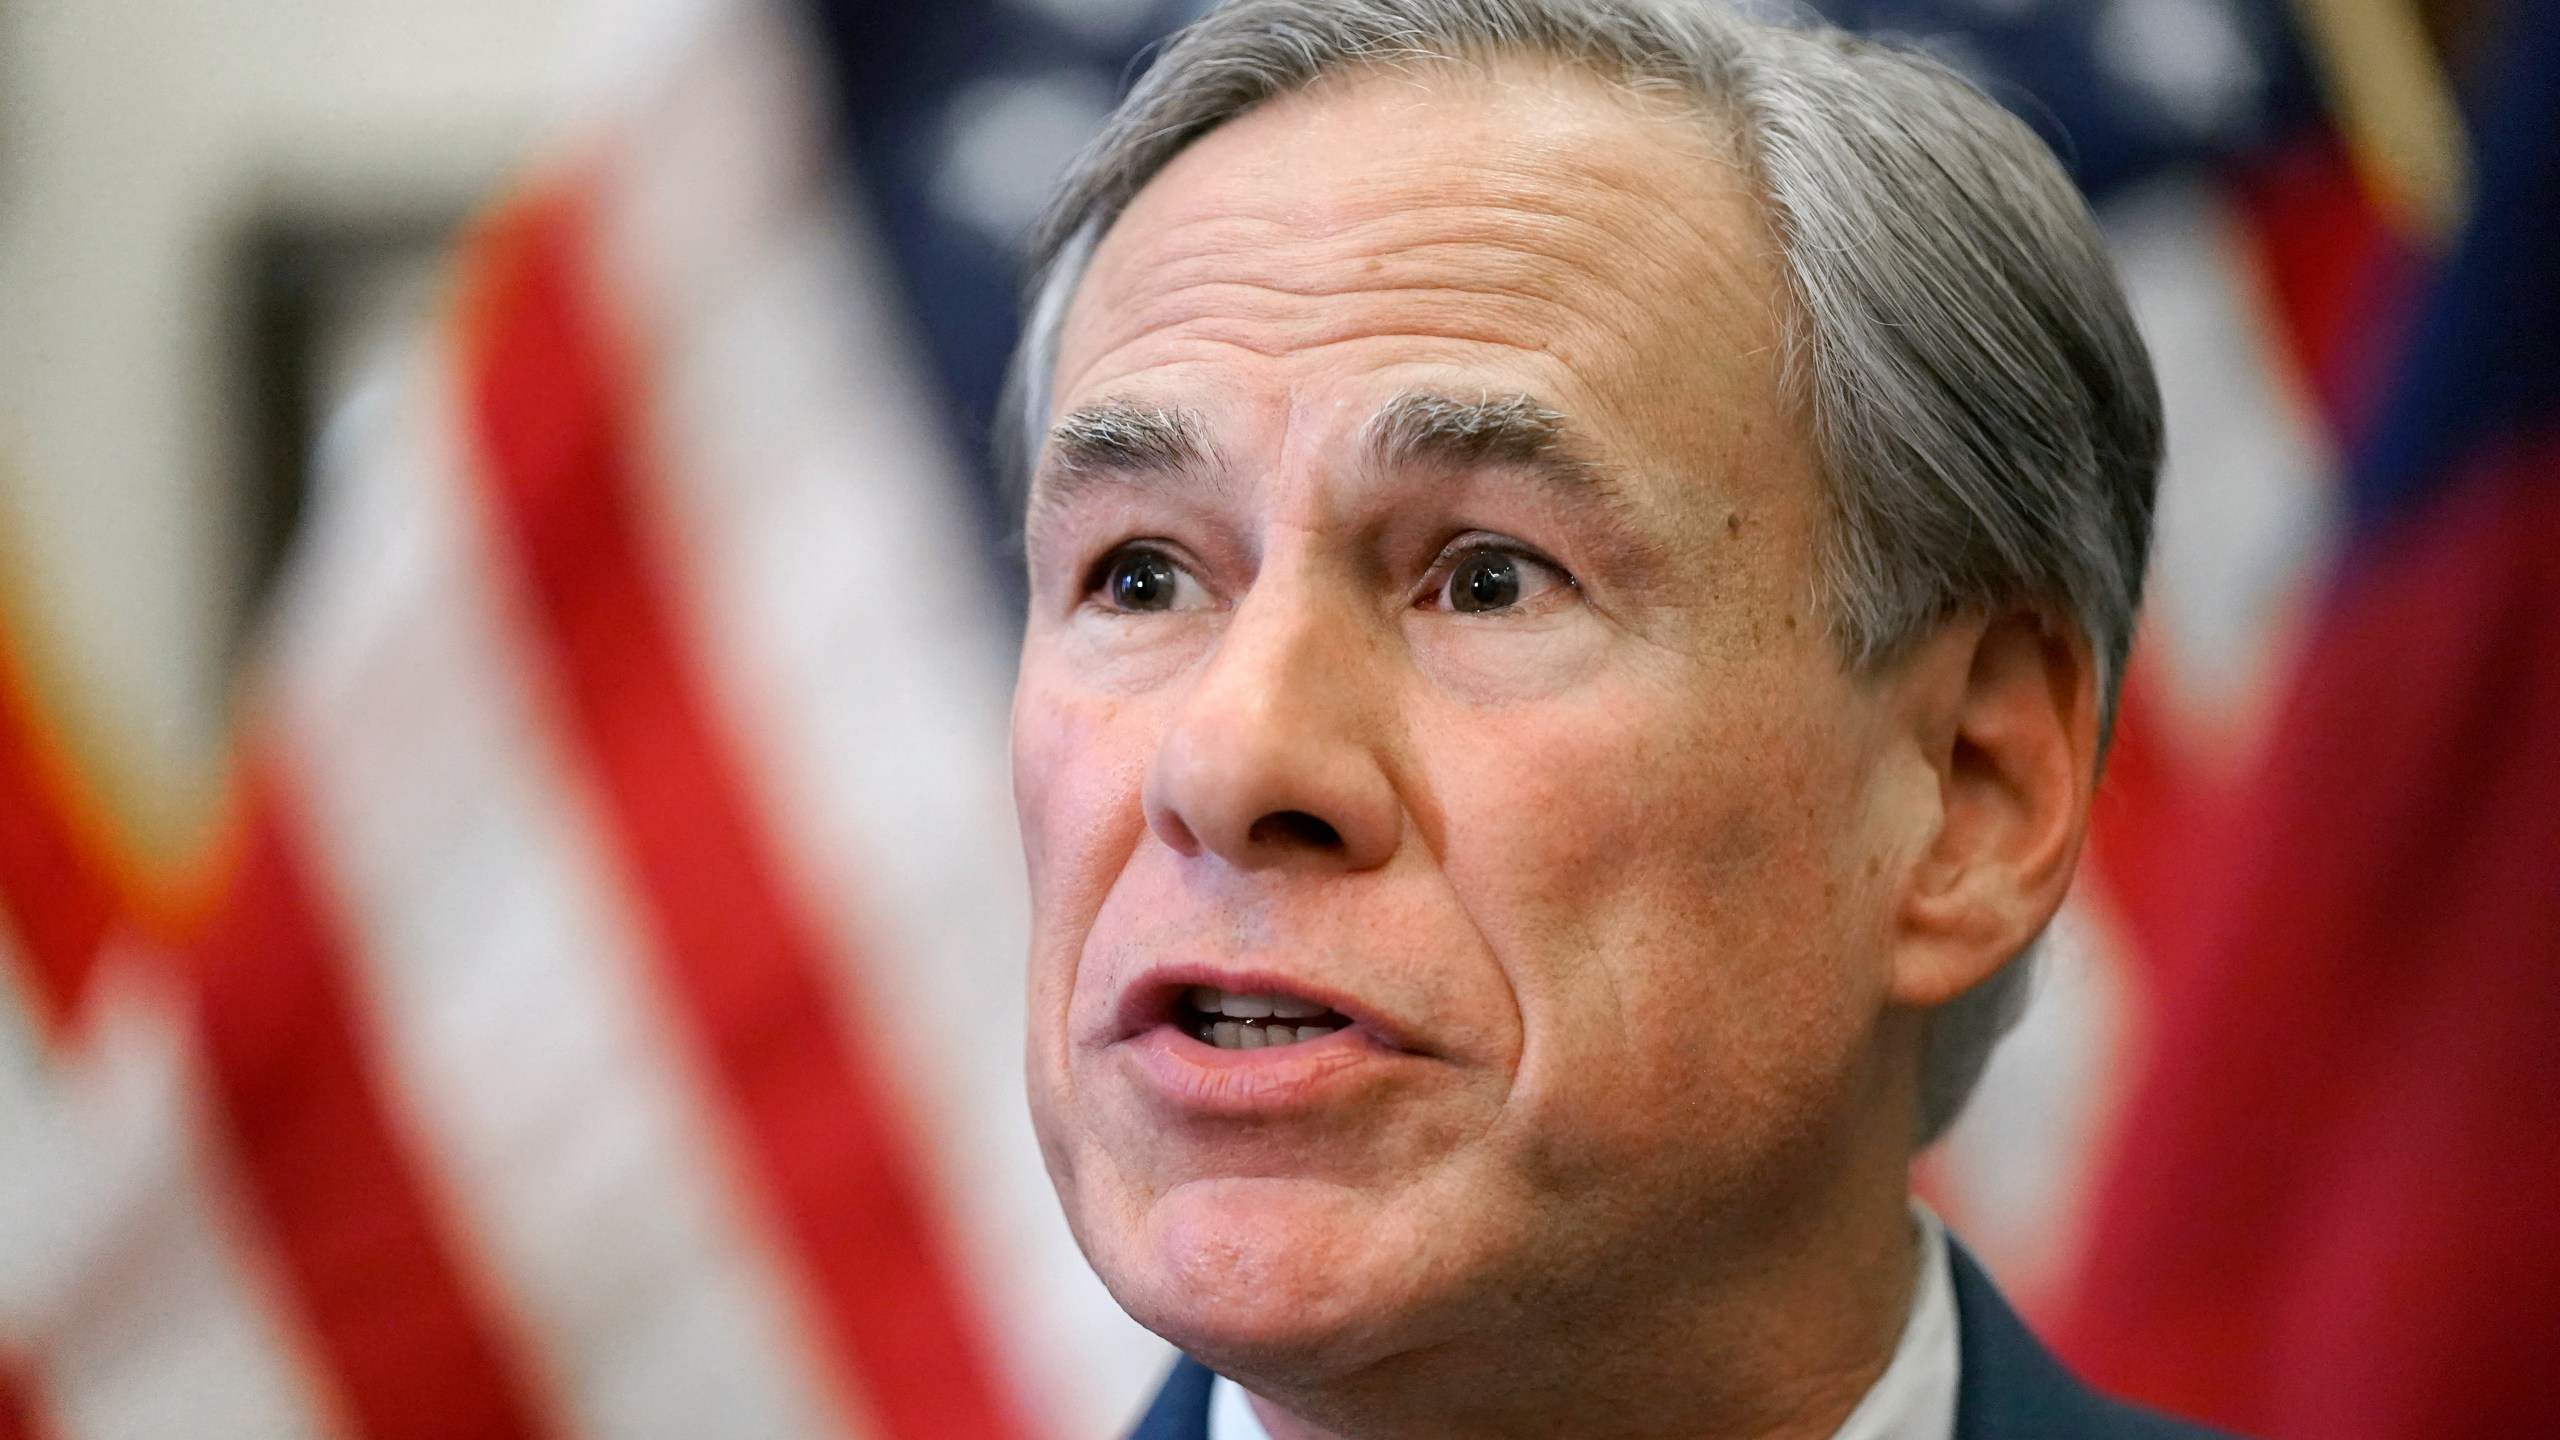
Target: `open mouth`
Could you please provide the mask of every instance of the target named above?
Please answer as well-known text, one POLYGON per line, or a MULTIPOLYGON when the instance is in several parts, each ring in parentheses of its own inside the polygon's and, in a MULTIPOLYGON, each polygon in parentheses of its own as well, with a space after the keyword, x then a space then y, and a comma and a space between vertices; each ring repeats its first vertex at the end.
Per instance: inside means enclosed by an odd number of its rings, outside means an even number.
POLYGON ((1351 1020, 1319 1003, 1283 993, 1228 992, 1211 986, 1192 986, 1175 1003, 1175 1024, 1191 1037, 1221 1049, 1244 1050, 1281 1047, 1316 1039, 1352 1024, 1351 1020))

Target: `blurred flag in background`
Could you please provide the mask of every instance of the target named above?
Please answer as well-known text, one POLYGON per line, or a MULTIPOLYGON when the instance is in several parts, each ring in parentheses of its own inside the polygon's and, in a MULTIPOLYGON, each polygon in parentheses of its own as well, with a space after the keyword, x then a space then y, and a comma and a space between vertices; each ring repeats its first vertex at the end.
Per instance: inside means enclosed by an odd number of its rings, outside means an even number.
POLYGON ((30 956, 34 1021, 11 1054, 4 1289, 21 1401, 44 1434, 435 1437, 1062 1436, 1107 1433, 1162 1359, 1081 1266, 1048 1191, 1020 1098, 1022 895, 1004 764, 1007 613, 932 389, 912 372, 879 257, 850 226, 799 18, 745 3, 696 7, 656 70, 494 207, 458 254, 449 302, 406 366, 367 389, 332 430, 307 531, 248 682, 227 846, 186 916, 146 939, 32 726, 16 728, 6 897, 30 956))
MULTIPOLYGON (((1111 1433, 1163 1361, 1083 1271, 1050 1201, 1019 1098, 1021 904, 1002 760, 1012 523, 980 460, 1013 330, 1018 245, 1050 183, 1187 0, 684 1, 606 7, 625 67, 596 113, 477 226, 413 361, 364 389, 331 431, 317 503, 249 679, 225 851, 178 899, 133 880, 14 671, 0 710, 0 898, 18 997, 0 1039, 0 1436, 1073 1436, 1111 1433)), ((2552 1078, 2560 1069, 2552 563, 2554 25, 2532 0, 2476 12, 2471 51, 2517 57, 2501 76, 2454 66, 2482 138, 2477 184, 2461 182, 2460 112, 2405 100, 2443 82, 2412 10, 2384 1, 2166 0, 1832 0, 1841 23, 1919 38, 2041 128, 2101 206, 2158 361, 2172 422, 2152 597, 2082 890, 2060 924, 2042 996, 1924 1181, 2077 1360, 2126 1390, 2278 1437, 2560 1431, 2535 1361, 2560 1349, 2552 1078)))
POLYGON ((2227 803, 2228 828, 2198 839, 2184 954, 2155 990, 2152 1057, 2118 1140, 2064 1339, 2097 1377, 2259 1434, 2381 1438, 2560 1433, 2547 1367, 2560 1345, 2560 970, 2560 240, 2560 6, 2509 7, 2477 81, 2478 162, 2467 224, 2412 306, 2357 316, 2401 332, 2366 413, 2348 392, 2339 414, 2354 457, 2343 496, 2349 532, 2259 768, 2227 803))

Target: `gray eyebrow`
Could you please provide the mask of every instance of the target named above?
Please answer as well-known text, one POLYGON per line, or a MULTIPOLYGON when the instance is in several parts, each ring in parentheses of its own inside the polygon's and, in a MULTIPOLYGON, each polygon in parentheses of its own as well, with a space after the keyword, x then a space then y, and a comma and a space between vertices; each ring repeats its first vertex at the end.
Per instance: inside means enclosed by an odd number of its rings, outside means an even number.
POLYGON ((1105 472, 1137 473, 1205 469, 1214 459, 1205 422, 1193 411, 1110 401, 1080 408, 1061 418, 1049 431, 1050 469, 1069 474, 1105 472))
POLYGON ((1498 465, 1526 470, 1616 499, 1617 489, 1584 440, 1562 413, 1526 395, 1483 394, 1471 400, 1430 392, 1408 391, 1393 397, 1368 423, 1368 444, 1374 463, 1383 469, 1436 467, 1463 468, 1498 465))
POLYGON ((1104 401, 1080 407, 1059 419, 1048 431, 1046 454, 1032 478, 1027 519, 1031 521, 1070 504, 1079 494, 1091 490, 1184 476, 1216 473, 1216 457, 1205 421, 1196 412, 1124 401, 1104 401))
MULTIPOLYGON (((1527 395, 1486 393, 1469 400, 1427 391, 1405 391, 1388 400, 1364 427, 1369 462, 1381 470, 1502 466, 1623 507, 1622 488, 1563 414, 1527 395)), ((1205 419, 1194 411, 1122 401, 1103 401, 1071 411, 1050 427, 1046 458, 1033 484, 1033 511, 1053 508, 1092 486, 1183 476, 1216 476, 1220 465, 1205 419)))

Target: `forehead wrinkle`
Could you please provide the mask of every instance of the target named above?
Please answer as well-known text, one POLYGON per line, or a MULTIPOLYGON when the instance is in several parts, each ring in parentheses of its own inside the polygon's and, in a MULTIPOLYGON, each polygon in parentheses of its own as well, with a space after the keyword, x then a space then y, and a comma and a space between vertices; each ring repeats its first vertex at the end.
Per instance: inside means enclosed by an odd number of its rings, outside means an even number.
MULTIPOLYGON (((1152 226, 1137 253, 1112 256, 1086 283, 1068 323, 1066 352, 1101 359, 1183 330, 1269 356, 1387 332, 1519 348, 1522 343, 1569 363, 1633 342, 1644 315, 1619 303, 1631 296, 1715 292, 1742 311, 1767 303, 1730 235, 1708 237, 1685 216, 1658 213, 1612 218, 1496 203, 1424 204, 1311 234, 1302 216, 1189 215, 1152 226), (1384 303, 1385 309, 1339 307, 1360 301, 1384 303)), ((1090 375, 1100 364, 1070 365, 1090 375)))
POLYGON ((1398 291, 1494 292, 1550 304, 1598 287, 1646 293, 1683 278, 1684 269, 1704 257, 1720 271, 1719 242, 1674 218, 1564 213, 1536 204, 1483 200, 1431 202, 1404 197, 1392 212, 1326 226, 1310 225, 1303 215, 1276 219, 1222 214, 1179 219, 1152 230, 1142 248, 1145 285, 1158 295, 1219 285, 1244 285, 1280 298, 1317 299, 1398 291))
MULTIPOLYGON (((1268 359, 1314 354, 1333 347, 1384 338, 1406 338, 1565 359, 1585 348, 1571 327, 1554 322, 1536 328, 1501 324, 1517 308, 1535 303, 1495 291, 1458 291, 1433 288, 1412 290, 1412 305, 1397 310, 1299 318, 1286 325, 1239 313, 1236 305, 1204 296, 1192 305, 1168 306, 1169 313, 1153 315, 1079 369, 1110 373, 1110 363, 1131 351, 1178 345, 1198 345, 1240 351, 1268 359)), ((1542 314, 1551 315, 1564 307, 1546 307, 1542 314)))
POLYGON ((1311 359, 1331 350, 1382 340, 1406 340, 1426 343, 1432 357, 1458 364, 1482 363, 1489 354, 1507 354, 1580 372, 1619 343, 1608 317, 1586 313, 1573 300, 1485 284, 1401 286, 1368 294, 1371 304, 1339 309, 1248 281, 1219 279, 1156 292, 1125 306, 1096 305, 1111 312, 1107 322, 1077 326, 1081 333, 1066 347, 1057 372, 1060 393, 1068 396, 1111 387, 1151 372, 1173 373, 1235 353, 1267 360, 1311 359))
POLYGON ((1273 358, 1377 337, 1402 336, 1540 354, 1573 364, 1627 341, 1627 316, 1610 312, 1611 291, 1637 291, 1638 286, 1597 287, 1571 258, 1471 238, 1385 245, 1349 258, 1312 260, 1298 247, 1269 243, 1270 261, 1256 265, 1235 247, 1169 255, 1151 248, 1144 279, 1117 274, 1087 287, 1069 324, 1060 375, 1070 392, 1095 376, 1119 373, 1115 360, 1159 344, 1197 342, 1273 358))

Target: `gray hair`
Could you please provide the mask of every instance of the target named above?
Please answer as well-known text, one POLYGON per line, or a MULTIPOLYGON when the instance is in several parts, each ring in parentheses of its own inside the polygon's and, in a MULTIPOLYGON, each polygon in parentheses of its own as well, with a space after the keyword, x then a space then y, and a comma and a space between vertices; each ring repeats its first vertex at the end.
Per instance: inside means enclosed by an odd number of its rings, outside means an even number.
MULTIPOLYGON (((1827 493, 1818 601, 1847 667, 1873 673, 1959 612, 2024 603, 2083 630, 2099 665, 2102 746, 2133 635, 2163 441, 2157 387, 2110 258, 2077 189, 2034 133, 1945 65, 1810 22, 1758 22, 1712 0, 1230 0, 1175 37, 1077 163, 1033 242, 1034 300, 998 430, 1008 477, 1023 483, 1042 446, 1063 316, 1097 243, 1141 188, 1192 141, 1265 102, 1354 69, 1531 54, 1586 66, 1614 80, 1684 97, 1733 137, 1778 231, 1793 301, 1785 379, 1811 415, 1827 493)), ((1920 1085, 1920 1140, 1933 1141, 1962 1110, 1997 1041, 2024 1007, 2036 945, 1932 1014, 1920 1085)))

